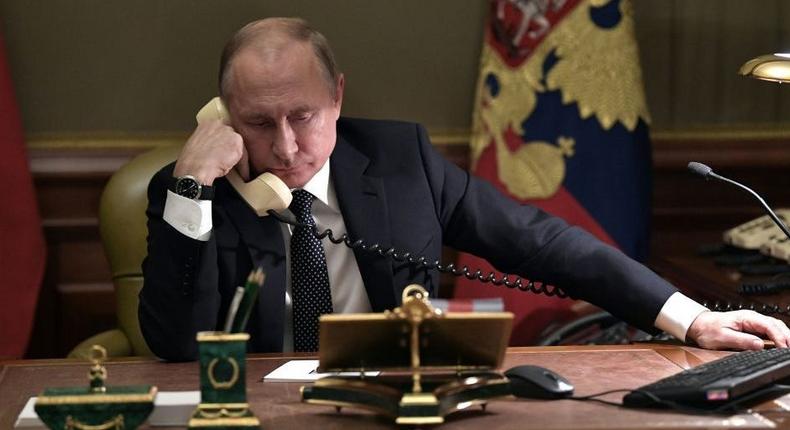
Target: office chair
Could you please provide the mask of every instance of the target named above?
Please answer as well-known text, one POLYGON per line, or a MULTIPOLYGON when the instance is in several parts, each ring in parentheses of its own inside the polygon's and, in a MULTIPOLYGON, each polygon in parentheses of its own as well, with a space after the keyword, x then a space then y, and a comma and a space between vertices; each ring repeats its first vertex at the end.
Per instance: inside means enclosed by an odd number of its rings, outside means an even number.
POLYGON ((137 316, 138 302, 138 295, 143 283, 141 264, 147 253, 147 231, 145 210, 147 206, 147 189, 149 181, 156 172, 170 162, 176 159, 181 148, 181 145, 168 145, 151 150, 139 155, 123 166, 111 177, 101 196, 99 220, 101 237, 110 265, 115 293, 118 328, 97 334, 81 342, 69 353, 69 357, 89 358, 91 345, 98 344, 106 348, 109 356, 153 356, 142 336, 137 316))

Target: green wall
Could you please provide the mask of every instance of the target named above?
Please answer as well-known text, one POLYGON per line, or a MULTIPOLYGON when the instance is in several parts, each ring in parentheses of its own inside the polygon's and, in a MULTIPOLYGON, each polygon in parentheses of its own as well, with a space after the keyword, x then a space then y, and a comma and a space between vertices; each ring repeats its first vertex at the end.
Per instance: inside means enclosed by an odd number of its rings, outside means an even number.
POLYGON ((246 22, 265 16, 303 16, 328 37, 347 80, 344 110, 345 115, 410 119, 441 129, 468 128, 486 3, 470 1, 398 1, 220 0, 2 0, 0 14, 17 94, 27 133, 103 131, 148 132, 188 130, 194 125, 194 112, 215 94, 218 55, 226 39, 246 22))
MULTIPOLYGON (((26 131, 31 135, 83 132, 136 133, 183 132, 192 129, 194 112, 215 93, 218 55, 226 39, 243 24, 260 17, 284 15, 305 17, 330 38, 347 79, 345 115, 416 120, 437 131, 465 130, 469 128, 487 0, 93 0, 0 0, 0 19, 26 131)), ((735 73, 748 58, 790 48, 790 3, 785 0, 763 0, 757 3, 740 0, 633 0, 647 95, 655 128, 726 127, 755 125, 781 127, 790 120, 790 88, 743 79, 735 73)))

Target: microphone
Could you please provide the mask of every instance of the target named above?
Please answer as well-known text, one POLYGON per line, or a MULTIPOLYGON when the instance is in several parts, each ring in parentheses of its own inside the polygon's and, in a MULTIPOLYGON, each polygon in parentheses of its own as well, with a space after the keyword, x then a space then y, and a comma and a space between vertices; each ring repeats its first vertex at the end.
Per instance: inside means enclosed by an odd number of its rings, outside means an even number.
POLYGON ((692 161, 688 163, 688 169, 694 173, 700 175, 706 179, 710 179, 707 177, 712 173, 712 169, 708 166, 704 164, 697 162, 692 161))
POLYGON ((770 217, 788 238, 790 238, 790 231, 763 199, 763 198, 750 188, 740 183, 717 174, 713 172, 712 168, 702 163, 692 161, 688 165, 688 169, 694 173, 701 176, 707 180, 711 178, 719 180, 736 186, 746 191, 755 197, 761 204, 770 217))

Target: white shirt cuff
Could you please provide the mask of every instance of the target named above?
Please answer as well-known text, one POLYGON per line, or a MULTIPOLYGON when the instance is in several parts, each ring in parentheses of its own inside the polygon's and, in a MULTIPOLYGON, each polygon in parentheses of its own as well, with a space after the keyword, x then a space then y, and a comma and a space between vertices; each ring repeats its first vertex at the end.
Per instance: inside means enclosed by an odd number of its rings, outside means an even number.
POLYGON ((654 324, 658 328, 685 342, 688 329, 694 321, 701 313, 710 310, 679 292, 675 292, 664 304, 657 317, 654 324))
POLYGON ((179 232, 190 238, 202 241, 208 241, 213 227, 211 213, 212 206, 210 200, 200 200, 198 201, 178 195, 168 189, 163 216, 164 220, 179 232))

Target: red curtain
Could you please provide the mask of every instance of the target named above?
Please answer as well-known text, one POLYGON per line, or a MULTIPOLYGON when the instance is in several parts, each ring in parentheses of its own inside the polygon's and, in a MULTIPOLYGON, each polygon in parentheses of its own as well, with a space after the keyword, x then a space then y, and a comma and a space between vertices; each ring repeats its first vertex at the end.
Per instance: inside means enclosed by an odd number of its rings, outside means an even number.
POLYGON ((29 168, 21 122, 13 91, 2 35, 0 35, 0 179, 4 192, 0 205, 0 357, 22 357, 27 347, 32 328, 36 304, 45 264, 45 247, 32 179, 29 168))

